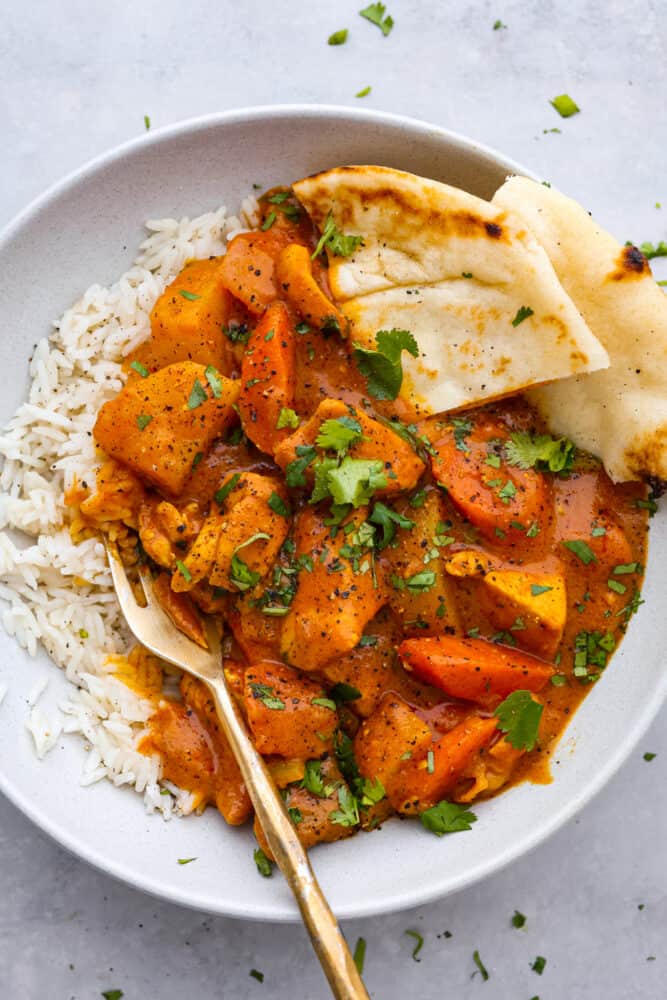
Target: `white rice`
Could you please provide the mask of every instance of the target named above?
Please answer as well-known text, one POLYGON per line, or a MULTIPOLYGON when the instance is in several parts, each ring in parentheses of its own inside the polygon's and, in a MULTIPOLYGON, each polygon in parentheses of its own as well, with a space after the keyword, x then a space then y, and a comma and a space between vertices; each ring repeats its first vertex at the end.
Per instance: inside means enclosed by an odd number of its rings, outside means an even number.
MULTIPOLYGON (((127 653, 132 644, 116 601, 102 543, 94 538, 74 543, 69 535, 63 494, 76 481, 94 484, 97 464, 91 431, 100 406, 117 394, 124 382, 120 362, 150 335, 150 311, 158 297, 189 259, 221 254, 234 234, 258 224, 258 203, 251 196, 243 201, 239 216, 228 216, 224 207, 196 218, 149 220, 146 225, 149 233, 132 268, 109 288, 93 285, 54 325, 54 334, 38 343, 30 360, 31 383, 28 400, 19 407, 0 439, 0 456, 5 457, 0 479, 0 619, 6 631, 33 657, 40 644, 71 681, 70 696, 60 706, 59 718, 50 718, 37 704, 49 680, 39 680, 29 692, 26 724, 40 759, 53 747, 62 732, 79 734, 88 749, 80 780, 84 786, 105 778, 117 785, 129 785, 142 795, 148 811, 158 810, 166 817, 192 811, 193 797, 161 778, 159 757, 145 757, 136 748, 154 706, 115 678, 110 655, 127 653)), ((166 675, 170 692, 174 689, 173 673, 166 675)), ((8 688, 0 683, 0 702, 8 688)))

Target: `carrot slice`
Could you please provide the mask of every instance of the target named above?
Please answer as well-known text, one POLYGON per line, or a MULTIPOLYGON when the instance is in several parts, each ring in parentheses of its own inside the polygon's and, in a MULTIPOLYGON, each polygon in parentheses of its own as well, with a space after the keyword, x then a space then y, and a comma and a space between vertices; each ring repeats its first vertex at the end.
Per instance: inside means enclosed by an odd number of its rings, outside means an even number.
POLYGON ((441 436, 432 441, 437 454, 432 459, 433 473, 438 482, 447 488, 450 498, 459 511, 488 538, 501 543, 505 538, 510 543, 526 538, 525 530, 534 522, 542 522, 550 500, 549 489, 546 479, 537 471, 520 469, 507 464, 500 456, 494 442, 508 439, 508 427, 501 422, 488 420, 471 428, 470 433, 465 434, 454 424, 441 436), (487 460, 493 455, 493 466, 487 460))
POLYGON ((406 639, 398 649, 406 668, 422 681, 429 683, 453 697, 476 702, 482 705, 493 705, 514 691, 520 689, 538 692, 548 682, 554 671, 552 666, 528 653, 481 639, 442 636, 406 639))
POLYGON ((446 797, 463 776, 465 771, 471 766, 475 758, 491 741, 497 732, 496 719, 473 716, 465 720, 434 742, 425 755, 407 760, 400 771, 400 780, 395 781, 388 790, 388 796, 395 809, 402 814, 414 814, 430 808, 446 797))
POLYGON ((292 432, 289 428, 279 430, 277 426, 282 408, 292 408, 294 401, 295 375, 295 334, 288 310, 282 302, 276 301, 269 306, 249 339, 242 363, 242 386, 238 404, 245 433, 262 451, 272 454, 276 446, 292 432))

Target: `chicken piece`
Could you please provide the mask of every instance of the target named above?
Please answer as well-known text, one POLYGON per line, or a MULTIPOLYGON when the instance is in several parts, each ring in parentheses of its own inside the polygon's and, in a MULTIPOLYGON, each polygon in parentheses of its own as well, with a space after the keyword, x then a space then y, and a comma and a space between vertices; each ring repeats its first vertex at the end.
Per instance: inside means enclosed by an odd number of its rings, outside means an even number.
POLYGON ((151 337, 135 351, 132 359, 152 372, 178 362, 189 361, 214 368, 225 374, 233 370, 234 362, 231 345, 224 333, 231 309, 231 296, 222 283, 222 257, 190 261, 158 299, 151 313, 151 337))
POLYGON ((150 495, 142 504, 139 511, 138 526, 141 543, 147 555, 159 565, 171 570, 187 545, 198 535, 203 521, 199 507, 195 502, 188 503, 179 508, 169 502, 150 495))
POLYGON ((281 619, 263 613, 262 609, 254 604, 254 600, 248 595, 242 595, 235 600, 232 608, 228 611, 226 619, 235 640, 247 661, 251 663, 265 659, 280 660, 280 647, 281 619))
POLYGON ((97 526, 101 526, 108 522, 121 521, 133 529, 137 529, 139 512, 145 497, 145 491, 140 481, 131 471, 112 459, 108 459, 98 470, 96 477, 96 492, 80 501, 80 512, 86 521, 97 526))
MULTIPOLYGON (((367 416, 361 411, 339 400, 326 398, 319 405, 315 413, 296 432, 276 447, 274 455, 276 462, 284 469, 297 457, 296 448, 300 446, 314 445, 325 421, 345 419, 349 424, 350 419, 358 424, 363 437, 351 443, 348 452, 352 458, 382 461, 387 485, 376 491, 378 495, 386 495, 414 488, 424 470, 424 464, 410 445, 383 423, 367 416)), ((310 467, 304 472, 311 482, 313 474, 310 467)))
POLYGON ((435 635, 446 632, 451 634, 460 628, 454 585, 443 568, 443 556, 453 539, 447 532, 452 525, 445 521, 445 510, 439 491, 434 489, 427 492, 423 506, 414 510, 405 499, 396 505, 396 511, 413 522, 415 527, 401 530, 398 545, 384 548, 380 561, 388 581, 389 605, 402 624, 406 634, 435 635))
POLYGON ((333 750, 333 735, 338 723, 337 711, 326 703, 326 693, 320 684, 281 664, 264 662, 251 665, 246 672, 244 698, 248 721, 257 750, 262 754, 275 754, 285 758, 299 758, 306 759, 318 757, 325 750, 333 750))
POLYGON ((401 771, 412 757, 424 757, 433 743, 433 733, 429 726, 402 697, 389 691, 381 699, 375 710, 368 719, 364 720, 354 740, 354 751, 360 774, 371 781, 380 780, 388 795, 398 780, 401 771))
POLYGON ((170 496, 179 496, 189 476, 196 456, 205 453, 215 438, 223 434, 237 417, 233 408, 239 393, 239 383, 217 375, 211 386, 205 366, 189 362, 181 362, 160 370, 154 374, 128 382, 118 395, 103 405, 98 415, 93 431, 96 442, 111 456, 170 496))
POLYGON ((177 591, 186 591, 205 578, 215 587, 244 592, 253 588, 273 565, 289 529, 289 519, 273 508, 282 505, 287 510, 287 496, 284 486, 274 478, 253 473, 238 473, 226 478, 222 486, 222 497, 219 509, 209 515, 189 551, 182 561, 182 566, 172 579, 172 588, 177 591))
POLYGON ((371 568, 372 555, 361 556, 357 563, 341 554, 341 550, 358 544, 359 537, 355 531, 345 530, 352 524, 357 530, 367 517, 367 509, 362 507, 350 514, 333 539, 323 517, 314 508, 306 508, 299 513, 295 530, 296 558, 301 564, 298 580, 298 588, 288 613, 283 620, 281 643, 283 657, 287 662, 304 670, 317 670, 335 657, 347 653, 357 645, 367 624, 386 601, 385 590, 371 568))
POLYGON ((170 587, 170 575, 166 572, 158 575, 153 582, 153 592, 159 604, 176 627, 184 634, 205 650, 209 648, 203 624, 201 619, 188 595, 175 593, 170 587))
MULTIPOLYGON (((299 839, 303 845, 307 849, 318 843, 333 842, 353 835, 357 829, 357 825, 344 825, 335 821, 341 810, 340 793, 347 788, 333 757, 325 757, 320 763, 320 771, 325 789, 329 793, 323 797, 318 796, 298 785, 288 786, 285 797, 285 802, 294 823, 299 839)), ((274 859, 259 823, 256 819, 254 829, 258 843, 268 858, 274 859)))

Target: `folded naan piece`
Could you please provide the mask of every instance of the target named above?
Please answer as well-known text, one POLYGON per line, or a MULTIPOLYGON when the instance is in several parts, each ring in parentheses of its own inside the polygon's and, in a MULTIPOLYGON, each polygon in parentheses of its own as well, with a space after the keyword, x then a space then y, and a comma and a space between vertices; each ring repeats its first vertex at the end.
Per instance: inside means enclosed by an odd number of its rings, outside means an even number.
POLYGON ((498 191, 492 200, 497 206, 521 217, 547 252, 561 282, 590 327, 608 351, 612 365, 606 370, 571 378, 534 390, 529 395, 554 432, 567 435, 579 446, 599 456, 614 482, 652 476, 667 480, 667 300, 663 291, 656 285, 647 262, 637 247, 623 246, 597 224, 579 204, 555 190, 525 178, 512 177, 498 191))
POLYGON ((562 287, 543 248, 514 213, 452 187, 400 171, 376 166, 353 166, 334 169, 297 182, 293 190, 321 231, 330 217, 343 234, 362 236, 364 242, 348 257, 329 252, 329 285, 336 301, 350 322, 351 339, 370 349, 376 348, 376 332, 393 328, 410 330, 421 352, 416 359, 403 353, 404 378, 400 394, 424 413, 436 413, 469 406, 523 390, 528 386, 606 367, 609 358, 562 287))

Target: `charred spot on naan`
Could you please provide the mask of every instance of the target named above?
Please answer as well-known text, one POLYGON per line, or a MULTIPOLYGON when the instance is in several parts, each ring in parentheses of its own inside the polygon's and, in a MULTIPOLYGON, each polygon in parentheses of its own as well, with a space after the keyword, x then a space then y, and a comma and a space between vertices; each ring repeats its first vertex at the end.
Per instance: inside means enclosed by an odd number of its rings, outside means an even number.
POLYGON ((629 468, 633 471, 637 479, 645 479, 659 488, 653 490, 660 495, 665 492, 664 485, 665 481, 652 475, 652 470, 659 468, 664 461, 664 456, 667 451, 667 426, 663 425, 640 438, 636 438, 625 448, 625 459, 629 468))
POLYGON ((651 273, 650 267, 646 258, 640 249, 633 245, 626 245, 622 249, 617 262, 617 268, 608 276, 608 280, 613 281, 618 281, 630 278, 634 279, 648 275, 651 273))

